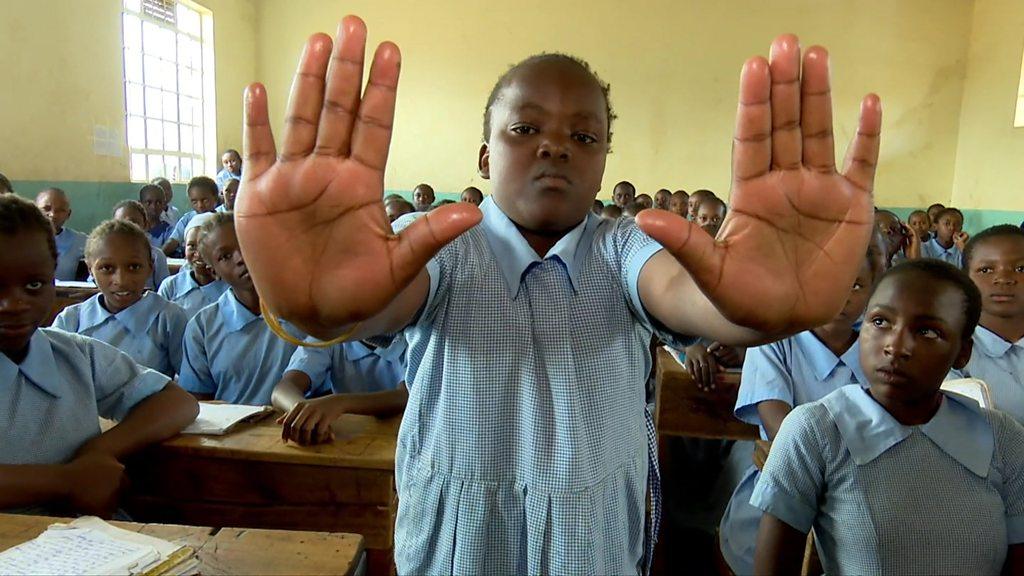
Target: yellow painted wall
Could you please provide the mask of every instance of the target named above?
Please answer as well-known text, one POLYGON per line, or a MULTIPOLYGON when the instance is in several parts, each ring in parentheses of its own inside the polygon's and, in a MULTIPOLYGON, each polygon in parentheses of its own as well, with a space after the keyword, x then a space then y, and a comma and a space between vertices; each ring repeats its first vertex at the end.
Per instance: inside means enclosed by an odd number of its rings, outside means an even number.
MULTIPOLYGON (((0 140, 0 170, 13 180, 128 182, 128 158, 126 146, 119 157, 96 155, 93 149, 93 129, 98 125, 113 129, 124 140, 124 110, 120 0, 9 0, 3 3, 0 23, 0 123, 5 137, 0 140)), ((215 64, 219 149, 241 146, 241 91, 254 75, 255 13, 251 0, 204 0, 200 3, 214 11, 215 64)))
POLYGON ((950 197, 966 58, 973 4, 966 0, 777 0, 768 3, 742 0, 663 0, 625 4, 617 0, 523 1, 503 4, 465 0, 421 2, 405 1, 263 0, 258 3, 257 76, 269 86, 272 120, 278 134, 292 73, 305 38, 314 31, 334 32, 337 21, 347 12, 359 14, 368 22, 371 44, 388 38, 400 44, 404 57, 394 138, 385 188, 407 190, 420 181, 431 182, 439 191, 454 192, 471 183, 488 188, 475 174, 483 104, 494 81, 512 63, 537 51, 566 51, 585 57, 612 86, 613 105, 619 115, 602 196, 608 198, 613 183, 628 178, 648 194, 660 187, 728 189, 729 161, 739 70, 746 56, 766 52, 776 34, 789 31, 800 34, 804 44, 822 43, 833 51, 836 128, 840 158, 855 128, 859 99, 868 91, 880 92, 885 106, 884 139, 877 193, 881 205, 915 206, 950 197))
POLYGON ((966 84, 964 92, 953 196, 954 205, 970 208, 1003 211, 1024 211, 1024 128, 1013 128, 1014 113, 1024 47, 1024 3, 1019 0, 976 0, 975 5, 966 84))

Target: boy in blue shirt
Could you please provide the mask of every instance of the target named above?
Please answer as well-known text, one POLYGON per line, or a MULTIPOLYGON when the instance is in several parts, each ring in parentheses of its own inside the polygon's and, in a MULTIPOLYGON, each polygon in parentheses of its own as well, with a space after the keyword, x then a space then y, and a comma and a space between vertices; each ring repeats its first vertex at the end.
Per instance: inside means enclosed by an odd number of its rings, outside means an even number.
POLYGON ((51 223, 55 236, 58 254, 57 268, 55 274, 56 280, 69 281, 78 280, 82 277, 79 273, 80 265, 84 259, 84 251, 87 235, 64 226, 72 214, 71 206, 66 194, 62 189, 53 187, 42 190, 36 197, 35 204, 51 223))
POLYGON ((146 230, 154 247, 161 249, 169 238, 174 227, 162 218, 167 208, 164 192, 158 185, 148 184, 139 189, 139 202, 144 206, 147 225, 146 230))
POLYGON ((934 237, 920 246, 921 257, 937 259, 944 261, 956 267, 962 267, 962 251, 968 238, 967 234, 962 231, 964 219, 962 214, 957 208, 946 208, 939 212, 935 221, 936 225, 934 237))
POLYGON ((231 213, 215 213, 201 229, 199 248, 204 261, 210 264, 217 276, 230 287, 215 302, 204 308, 189 321, 185 330, 183 360, 180 372, 180 385, 199 399, 214 399, 236 404, 269 405, 274 386, 282 376, 296 347, 276 337, 261 317, 259 297, 253 285, 239 247, 231 213))
POLYGON ((0 428, 5 432, 0 448, 0 510, 44 508, 48 512, 109 516, 117 507, 117 499, 125 480, 122 459, 142 448, 176 434, 198 415, 198 404, 165 376, 140 366, 123 353, 101 341, 55 329, 39 328, 52 309, 55 296, 53 275, 58 256, 50 224, 32 204, 13 195, 1 195, 0 200, 0 244, 18 246, 18 250, 0 250, 0 428), (101 434, 99 416, 120 421, 117 426, 101 434))
POLYGON ((184 242, 184 230, 190 220, 198 214, 213 212, 217 207, 219 196, 217 185, 212 179, 204 176, 199 176, 190 180, 187 193, 192 210, 184 214, 177 222, 168 240, 162 248, 166 256, 171 256, 183 254, 181 247, 184 242))

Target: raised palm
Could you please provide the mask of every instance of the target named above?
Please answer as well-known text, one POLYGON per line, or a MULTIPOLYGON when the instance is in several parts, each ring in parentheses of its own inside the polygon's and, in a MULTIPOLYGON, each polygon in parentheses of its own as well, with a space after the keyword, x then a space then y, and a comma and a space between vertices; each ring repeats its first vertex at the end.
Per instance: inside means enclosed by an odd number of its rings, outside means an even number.
POLYGON ((361 95, 366 31, 363 21, 350 15, 339 24, 337 47, 326 34, 313 35, 306 45, 291 90, 281 151, 276 149, 268 120, 266 92, 262 85, 253 84, 246 90, 244 140, 245 170, 236 208, 237 228, 248 267, 260 293, 271 309, 309 328, 336 328, 364 319, 382 310, 416 275, 439 248, 480 221, 479 209, 466 203, 444 207, 415 222, 399 235, 393 234, 382 203, 384 170, 390 142, 400 64, 398 46, 384 42, 376 52, 365 92, 361 95))
POLYGON ((863 100, 858 131, 848 153, 842 174, 835 167, 827 51, 817 46, 808 50, 802 62, 797 38, 786 34, 773 42, 770 62, 761 57, 748 60, 743 69, 733 151, 733 180, 729 212, 715 240, 674 214, 647 210, 636 219, 641 228, 668 249, 685 266, 712 303, 731 321, 770 333, 782 333, 826 323, 840 310, 865 254, 873 228, 872 189, 879 148, 881 109, 877 96, 869 95, 863 100))

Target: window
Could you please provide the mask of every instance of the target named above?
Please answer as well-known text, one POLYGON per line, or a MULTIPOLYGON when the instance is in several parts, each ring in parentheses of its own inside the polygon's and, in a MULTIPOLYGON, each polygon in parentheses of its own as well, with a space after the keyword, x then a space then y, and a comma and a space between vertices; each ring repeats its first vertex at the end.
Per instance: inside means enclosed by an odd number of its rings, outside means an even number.
POLYGON ((213 24, 211 11, 186 0, 124 0, 124 10, 122 15, 125 107, 127 144, 130 152, 130 180, 147 181, 162 175, 173 182, 186 182, 194 176, 214 173, 216 164, 215 104, 213 74, 213 24))

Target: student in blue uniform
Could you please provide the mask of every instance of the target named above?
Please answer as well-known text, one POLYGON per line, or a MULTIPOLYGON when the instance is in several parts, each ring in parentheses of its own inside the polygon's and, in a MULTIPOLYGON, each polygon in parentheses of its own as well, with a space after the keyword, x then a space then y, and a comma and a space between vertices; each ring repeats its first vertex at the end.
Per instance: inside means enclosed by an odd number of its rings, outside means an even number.
POLYGON ((294 353, 281 380, 275 387, 272 398, 273 405, 287 413, 277 420, 282 426, 282 438, 302 444, 314 444, 330 441, 333 437, 330 424, 346 413, 387 416, 399 413, 404 409, 408 395, 404 385, 405 373, 405 340, 398 337, 387 346, 378 346, 371 342, 357 341, 340 343, 328 348, 299 347, 294 353))
POLYGON ((215 210, 219 212, 231 212, 233 211, 240 183, 239 179, 235 177, 231 177, 225 183, 220 193, 221 203, 215 210))
POLYGON ((238 204, 238 224, 247 259, 266 305, 318 337, 352 341, 402 331, 407 339, 409 400, 396 447, 396 476, 400 502, 395 531, 395 559, 399 573, 635 573, 648 567, 661 503, 644 385, 652 367, 648 348, 655 330, 668 342, 692 341, 691 333, 730 344, 749 345, 795 333, 833 318, 855 276, 871 232, 871 190, 880 127, 878 99, 868 97, 845 175, 835 172, 829 110, 827 54, 821 48, 808 50, 803 71, 796 37, 781 37, 772 48, 772 60, 752 58, 743 70, 735 149, 733 206, 717 241, 679 217, 662 210, 645 210, 637 220, 602 221, 590 214, 604 174, 613 117, 606 87, 583 62, 561 54, 530 57, 501 76, 486 103, 478 169, 492 191, 479 207, 459 202, 398 220, 394 233, 383 208, 383 182, 400 58, 396 46, 385 42, 376 54, 364 98, 359 97, 366 29, 352 16, 341 23, 337 50, 325 35, 313 36, 303 54, 287 114, 291 118, 278 151, 270 134, 264 87, 251 85, 246 98, 245 173, 238 204), (809 97, 801 108, 798 83, 809 97))
POLYGON ((182 357, 182 338, 187 319, 182 309, 154 292, 147 290, 146 280, 151 277, 151 246, 141 228, 125 220, 109 220, 96 227, 90 235, 86 247, 86 260, 100 292, 84 302, 67 307, 54 320, 53 327, 101 340, 123 351, 140 364, 171 377, 177 373, 182 357))
POLYGON ((139 202, 144 207, 147 225, 145 229, 150 238, 151 244, 158 249, 161 249, 168 239, 173 231, 173 226, 162 218, 167 209, 167 205, 163 189, 153 184, 148 184, 139 189, 139 202))
POLYGON ((152 178, 151 184, 159 186, 164 191, 166 207, 165 211, 161 215, 161 219, 169 224, 172 230, 181 216, 179 209, 172 204, 174 194, 173 187, 168 179, 161 177, 152 178))
POLYGON ((942 260, 957 267, 962 267, 962 251, 968 238, 963 231, 964 218, 960 210, 950 207, 939 212, 935 220, 935 230, 934 237, 921 245, 920 252, 922 257, 942 260))
MULTIPOLYGON (((869 385, 859 363, 858 324, 874 282, 881 273, 881 258, 874 267, 870 258, 865 258, 843 309, 830 323, 783 340, 747 350, 735 411, 736 418, 760 428, 761 439, 770 441, 775 438, 782 422, 795 406, 817 400, 846 385, 869 385)), ((754 574, 754 550, 762 511, 750 505, 749 501, 759 477, 758 469, 751 465, 733 494, 720 523, 719 538, 721 553, 733 572, 738 575, 754 574)))
MULTIPOLYGON (((112 216, 116 220, 129 221, 145 231, 148 225, 148 216, 141 203, 133 200, 124 200, 115 205, 112 216)), ((146 288, 155 292, 163 281, 170 276, 169 268, 166 257, 160 249, 151 243, 152 272, 146 283, 146 288)))
POLYGON ((185 254, 186 264, 175 274, 165 279, 159 288, 158 293, 165 298, 181 306, 189 320, 204 307, 213 303, 228 289, 228 284, 217 278, 213 268, 204 262, 198 248, 201 237, 201 226, 212 219, 212 213, 204 213, 193 218, 185 228, 185 254))
POLYGON ((219 191, 215 181, 205 176, 198 176, 189 181, 187 193, 192 210, 183 214, 174 226, 172 233, 162 248, 166 256, 173 256, 177 254, 183 254, 182 245, 184 241, 184 230, 190 220, 198 214, 206 213, 215 211, 219 200, 219 191))
POLYGON ((181 386, 200 399, 214 399, 236 404, 269 405, 274 387, 284 372, 297 346, 276 337, 261 317, 259 298, 250 278, 237 241, 232 213, 215 213, 200 229, 199 249, 203 259, 229 287, 214 303, 202 309, 187 324, 184 339, 184 355, 180 377, 181 386))
POLYGON ((1006 413, 981 408, 972 399, 939 390, 944 377, 951 368, 963 368, 971 354, 971 337, 981 313, 981 296, 966 274, 946 263, 925 259, 900 264, 883 276, 869 301, 859 339, 861 367, 871 387, 846 386, 817 401, 796 407, 783 421, 750 502, 763 511, 755 558, 756 574, 798 574, 808 532, 813 526, 823 566, 827 574, 1020 574, 1024 569, 1024 428, 1006 413))
POLYGON ((240 180, 242 172, 242 160, 240 155, 237 150, 232 149, 228 149, 223 152, 221 159, 223 168, 216 174, 215 180, 219 190, 223 191, 231 179, 240 180))
POLYGON ((79 280, 83 278, 79 273, 79 269, 84 257, 84 251, 87 235, 65 226, 72 213, 70 202, 65 192, 59 188, 47 188, 38 193, 35 200, 36 205, 51 223, 55 235, 58 254, 58 261, 55 276, 56 280, 68 281, 79 280))
POLYGON ((125 481, 122 458, 148 445, 173 436, 194 419, 198 412, 197 402, 165 376, 136 364, 130 357, 102 341, 40 326, 49 315, 55 299, 54 271, 58 257, 50 224, 32 204, 11 194, 0 196, 0 244, 17 246, 18 250, 0 250, 0 428, 4 435, 0 447, 0 510, 44 510, 52 513, 110 515, 117 507, 118 495, 125 481), (99 416, 119 421, 118 425, 101 435, 99 416))
POLYGON ((964 269, 980 290, 982 297, 982 311, 979 325, 974 334, 974 346, 970 361, 962 368, 951 372, 950 377, 970 377, 982 379, 988 385, 995 408, 1008 413, 1020 422, 1024 423, 1024 230, 1010 224, 987 228, 968 242, 964 251, 964 269))

